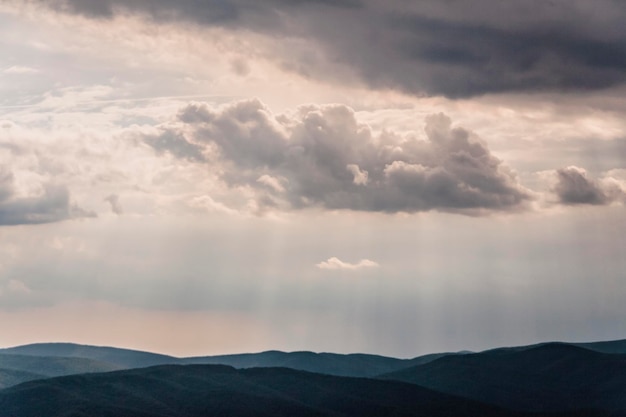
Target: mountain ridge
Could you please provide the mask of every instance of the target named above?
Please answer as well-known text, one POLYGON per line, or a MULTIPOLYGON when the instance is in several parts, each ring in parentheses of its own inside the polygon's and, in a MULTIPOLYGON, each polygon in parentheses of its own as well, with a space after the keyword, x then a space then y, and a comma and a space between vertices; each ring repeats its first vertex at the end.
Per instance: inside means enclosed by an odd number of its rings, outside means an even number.
POLYGON ((588 408, 608 410, 626 415, 626 354, 609 354, 570 344, 555 342, 519 349, 497 349, 461 356, 447 356, 423 365, 404 369, 380 376, 384 379, 401 380, 443 392, 520 411, 543 412, 568 411, 563 405, 576 409, 588 408))
MULTIPOLYGON (((442 417, 452 415, 462 415, 466 417, 532 417, 527 414, 512 411, 401 382, 318 374, 285 368, 265 368, 237 369, 222 365, 162 365, 146 368, 100 373, 68 376, 28 382, 0 391, 0 417, 72 416, 109 417, 123 415, 127 417, 202 417, 215 415, 237 417, 267 416, 278 417, 289 416, 346 417, 351 416, 370 417, 390 415, 409 417, 442 417)), ((592 411, 588 416, 601 415, 592 411)))
MULTIPOLYGON (((0 350, 0 391, 0 395, 16 407, 23 401, 40 405, 44 409, 51 404, 44 398, 58 398, 60 403, 69 398, 83 398, 75 405, 77 414, 60 414, 79 417, 94 415, 92 398, 101 406, 111 400, 115 405, 108 415, 130 415, 140 417, 179 416, 169 408, 161 410, 157 404, 169 395, 168 387, 188 400, 219 408, 225 406, 210 401, 206 404, 192 396, 218 392, 220 396, 241 396, 242 409, 233 411, 235 416, 252 415, 254 401, 259 401, 269 407, 267 416, 287 414, 341 416, 336 410, 325 410, 319 402, 326 397, 349 403, 356 385, 369 393, 357 401, 374 401, 385 413, 403 401, 390 387, 400 390, 417 389, 449 396, 458 404, 459 399, 490 408, 486 415, 547 415, 551 416, 594 415, 626 416, 626 354, 621 352, 623 340, 585 343, 549 342, 532 345, 491 349, 476 353, 465 352, 432 354, 409 359, 392 358, 379 355, 318 353, 308 351, 286 352, 275 350, 257 353, 181 358, 141 351, 66 343, 26 345, 0 350), (393 400, 383 405, 369 397, 376 395, 367 384, 377 384, 393 400), (101 397, 88 386, 104 379, 109 381, 110 398, 101 397), (149 398, 149 412, 132 414, 127 405, 144 404, 142 399, 149 398), (218 388, 234 378, 252 390, 240 392, 237 384, 225 391, 218 388), (177 384, 186 384, 201 381, 209 391, 198 391, 191 387, 176 389, 177 384), (342 400, 332 391, 335 383, 344 388, 342 400), (114 399, 117 392, 127 400, 126 406, 114 399), (312 398, 298 391, 296 386, 316 394, 312 398), (128 383, 135 380, 140 381, 137 393, 128 383), (53 356, 70 354, 88 356, 93 358, 53 356), (271 403, 281 404, 279 412, 273 409, 271 403), (262 388, 251 380, 263 380, 262 388), (211 375, 201 375, 202 368, 211 375), (165 373, 154 380, 155 373, 165 373), (153 383, 157 389, 154 393, 150 389, 153 383), (55 375, 76 374, 59 378, 55 375), (174 381, 165 375, 172 373, 174 381), (36 356, 44 353, 52 356, 36 356)), ((171 398, 175 407, 182 407, 180 398, 171 398)))
POLYGON ((59 376, 95 372, 103 372, 124 369, 109 363, 83 358, 74 358, 42 356, 22 355, 0 353, 0 389, 31 380, 59 376))
POLYGON ((177 357, 136 350, 104 346, 95 346, 70 343, 37 343, 0 349, 0 354, 11 354, 15 355, 78 358, 88 359, 107 363, 125 369, 171 364, 224 364, 239 368, 262 367, 285 367, 300 370, 340 376, 370 377, 430 361, 442 356, 456 353, 436 353, 409 359, 402 359, 378 355, 358 353, 350 354, 340 354, 325 352, 320 353, 308 351, 285 352, 278 350, 272 350, 254 353, 207 356, 177 357))

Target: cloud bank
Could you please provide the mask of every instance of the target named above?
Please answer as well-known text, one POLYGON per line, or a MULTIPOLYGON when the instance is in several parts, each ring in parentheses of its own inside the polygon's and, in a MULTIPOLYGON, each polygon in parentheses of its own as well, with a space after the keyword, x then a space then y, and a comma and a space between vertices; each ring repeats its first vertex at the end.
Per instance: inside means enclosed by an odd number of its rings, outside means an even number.
POLYGON ((529 91, 597 90, 624 84, 626 80, 626 30, 623 25, 626 10, 619 0, 602 0, 591 2, 561 0, 549 2, 518 0, 511 1, 481 0, 470 3, 460 1, 444 2, 429 0, 417 2, 358 0, 329 1, 325 0, 273 0, 260 3, 252 0, 182 0, 174 2, 163 0, 31 0, 63 13, 77 14, 100 20, 127 14, 141 15, 155 21, 222 29, 242 35, 253 34, 268 38, 272 44, 266 52, 281 67, 329 81, 347 82, 355 78, 373 88, 391 88, 418 95, 444 95, 450 97, 466 97, 498 92, 529 91), (339 78, 338 66, 351 74, 339 78))
MULTIPOLYGON (((531 199, 531 193, 519 184, 514 173, 492 154, 485 143, 470 131, 454 126, 447 116, 438 113, 425 118, 425 135, 404 135, 391 131, 376 134, 366 125, 358 122, 352 109, 343 105, 303 106, 291 114, 275 115, 259 100, 245 100, 217 109, 201 103, 190 104, 180 110, 177 123, 166 127, 172 136, 180 138, 207 158, 214 168, 219 163, 222 180, 231 187, 246 187, 258 192, 260 204, 270 207, 298 209, 312 207, 393 213, 436 210, 469 214, 477 214, 493 211, 511 211, 523 209, 531 199)), ((189 160, 187 155, 179 153, 180 143, 163 141, 160 152, 171 147, 170 153, 189 160)))

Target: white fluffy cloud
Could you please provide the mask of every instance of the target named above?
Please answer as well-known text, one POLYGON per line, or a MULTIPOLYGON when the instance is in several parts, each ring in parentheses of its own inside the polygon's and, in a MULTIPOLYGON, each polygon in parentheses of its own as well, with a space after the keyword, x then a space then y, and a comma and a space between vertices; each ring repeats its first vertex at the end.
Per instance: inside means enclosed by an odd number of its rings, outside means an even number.
POLYGON ((379 267, 379 263, 366 259, 361 259, 359 262, 355 263, 344 262, 336 257, 332 257, 327 260, 316 264, 316 267, 320 269, 331 270, 355 270, 367 268, 374 268, 379 267))
POLYGON ((19 75, 36 74, 40 72, 40 71, 34 68, 29 67, 25 66, 14 65, 3 70, 4 75, 5 74, 14 74, 19 75))

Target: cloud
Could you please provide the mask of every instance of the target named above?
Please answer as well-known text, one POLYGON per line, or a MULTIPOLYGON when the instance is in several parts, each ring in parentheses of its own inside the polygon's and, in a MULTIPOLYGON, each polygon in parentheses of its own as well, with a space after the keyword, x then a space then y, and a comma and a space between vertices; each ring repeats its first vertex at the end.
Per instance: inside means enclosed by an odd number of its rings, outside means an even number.
POLYGON ((624 84, 626 80, 626 30, 623 24, 626 14, 623 4, 616 0, 543 2, 482 0, 471 2, 428 0, 417 2, 385 1, 272 0, 260 3, 252 0, 210 0, 201 2, 193 0, 38 0, 56 10, 101 19, 110 19, 120 14, 131 13, 147 16, 155 22, 193 23, 207 27, 218 27, 234 32, 261 35, 270 39, 267 53, 282 67, 332 82, 352 82, 356 79, 375 88, 391 88, 418 95, 444 95, 450 97, 465 97, 511 91, 595 90, 624 84), (299 52, 293 49, 297 44, 304 45, 299 52), (337 70, 338 66, 349 72, 337 70))
POLYGON ((15 65, 17 66, 12 66, 4 70, 3 73, 8 74, 15 74, 19 75, 30 74, 34 74, 39 73, 39 70, 30 67, 24 66, 19 66, 15 65))
MULTIPOLYGON (((504 24, 510 17, 504 13, 513 13, 520 8, 520 2, 512 2, 510 7, 498 7, 503 12, 500 21, 486 21, 472 18, 470 14, 466 20, 451 19, 445 16, 428 16, 422 11, 380 17, 381 22, 389 31, 381 38, 379 47, 368 50, 358 40, 337 50, 337 54, 345 52, 344 59, 359 63, 357 70, 370 85, 395 88, 415 94, 443 95, 456 98, 511 91, 547 91, 594 90, 622 84, 626 81, 626 42, 610 33, 597 35, 586 33, 576 28, 576 6, 568 6, 560 2, 561 16, 554 16, 558 23, 552 24, 529 18, 510 26, 504 24), (384 58, 391 54, 393 61, 384 58)), ((480 2, 477 7, 492 7, 494 2, 480 2)), ((593 21, 592 26, 600 32, 602 22, 593 21)), ((544 6, 536 4, 538 14, 543 13, 548 3, 544 6)))
POLYGON ((13 279, 6 284, 6 288, 9 294, 16 294, 14 293, 23 294, 30 294, 32 291, 28 286, 21 281, 13 279))
POLYGON ((13 174, 4 168, 0 173, 0 226, 27 224, 39 224, 56 222, 79 217, 95 217, 94 213, 86 211, 71 203, 68 189, 63 186, 48 184, 42 184, 40 194, 25 196, 18 196, 15 192, 13 174))
POLYGON ((212 0, 207 0, 200 2, 193 0, 180 0, 175 3, 165 0, 66 0, 63 5, 73 11, 88 16, 103 18, 111 18, 115 13, 126 12, 135 12, 147 14, 156 19, 164 21, 182 19, 188 19, 207 24, 223 24, 227 22, 235 21, 239 18, 240 8, 236 1, 212 0))
POLYGON ((111 194, 104 199, 104 201, 108 202, 110 205, 112 212, 118 215, 120 215, 123 213, 123 209, 121 204, 119 200, 119 196, 116 194, 111 194))
POLYGON ((571 205, 585 204, 594 205, 605 205, 624 198, 626 194, 619 181, 611 177, 607 177, 600 181, 595 180, 589 177, 585 169, 574 166, 570 166, 556 171, 557 178, 557 182, 553 189, 559 200, 562 204, 571 205))
POLYGON ((144 138, 145 143, 147 144, 159 153, 169 153, 175 157, 187 159, 191 161, 201 162, 206 160, 202 152, 202 148, 188 141, 183 134, 169 129, 166 129, 158 134, 151 135, 144 138))
POLYGON ((366 268, 374 268, 379 267, 379 264, 373 261, 367 259, 363 259, 356 263, 350 263, 342 261, 336 257, 332 257, 327 260, 316 264, 316 267, 320 269, 333 270, 356 270, 366 268))
MULTIPOLYGON (((166 0, 38 0, 47 4, 54 9, 59 11, 80 14, 87 17, 103 19, 109 19, 118 14, 127 13, 137 13, 145 15, 158 21, 191 21, 199 24, 224 26, 229 25, 237 26, 245 23, 251 24, 253 20, 263 17, 267 19, 271 16, 276 19, 280 13, 279 10, 297 7, 325 6, 335 8, 358 8, 362 4, 360 0, 270 0, 260 4, 252 0, 205 0, 201 2, 194 0, 180 0, 173 2, 166 0)), ((266 23, 262 20, 258 23, 267 25, 275 20, 266 23)))
POLYGON ((275 191, 280 193, 285 192, 285 187, 281 184, 281 180, 279 179, 266 174, 265 174, 260 177, 256 180, 260 183, 265 185, 269 187, 275 191))
POLYGON ((431 115, 425 119, 425 135, 414 134, 406 135, 388 131, 375 135, 368 126, 358 122, 352 109, 344 105, 304 106, 289 114, 275 115, 258 100, 246 100, 217 109, 201 103, 195 103, 182 108, 178 116, 189 141, 217 157, 212 165, 219 163, 222 180, 232 187, 248 187, 256 191, 262 204, 294 208, 318 207, 392 213, 436 210, 469 214, 522 209, 531 198, 530 193, 518 183, 515 174, 488 150, 488 146, 472 132, 452 125, 452 121, 443 114, 431 115))
POLYGON ((16 309, 27 308, 31 306, 38 306, 43 304, 40 294, 36 294, 27 284, 20 280, 15 279, 11 279, 4 282, 0 281, 0 293, 1 309, 5 311, 10 311, 16 309))
POLYGON ((362 171, 357 164, 349 164, 345 167, 353 174, 354 178, 353 183, 359 185, 366 185, 368 181, 368 175, 367 171, 362 171))

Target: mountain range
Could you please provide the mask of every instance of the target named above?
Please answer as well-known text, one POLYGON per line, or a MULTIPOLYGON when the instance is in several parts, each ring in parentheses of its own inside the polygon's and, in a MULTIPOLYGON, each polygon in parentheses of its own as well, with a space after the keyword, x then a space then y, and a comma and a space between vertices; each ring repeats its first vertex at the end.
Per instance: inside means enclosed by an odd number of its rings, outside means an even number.
POLYGON ((0 417, 59 416, 154 416, 187 417, 219 415, 230 416, 387 416, 587 416, 626 416, 626 341, 582 343, 551 343, 494 349, 476 353, 444 353, 401 359, 374 355, 271 351, 249 354, 181 358, 133 350, 62 343, 26 345, 0 350, 0 417))
MULTIPOLYGON (((118 369, 127 369, 160 365, 213 364, 227 365, 237 368, 268 367, 282 367, 339 376, 371 377, 425 363, 453 353, 440 353, 421 356, 411 359, 404 359, 366 354, 349 354, 317 353, 306 351, 294 352, 268 351, 256 353, 181 358, 141 351, 108 347, 90 346, 67 343, 39 343, 4 349, 0 349, 0 355, 19 355, 23 357, 71 358, 89 360, 93 367, 92 371, 104 371, 118 369), (115 369, 106 369, 108 366, 115 369)), ((40 373, 40 366, 34 362, 32 368, 25 365, 17 368, 12 365, 11 369, 40 373)), ((0 357, 0 370, 6 367, 0 357)), ((80 372, 67 372, 67 374, 80 372)))

